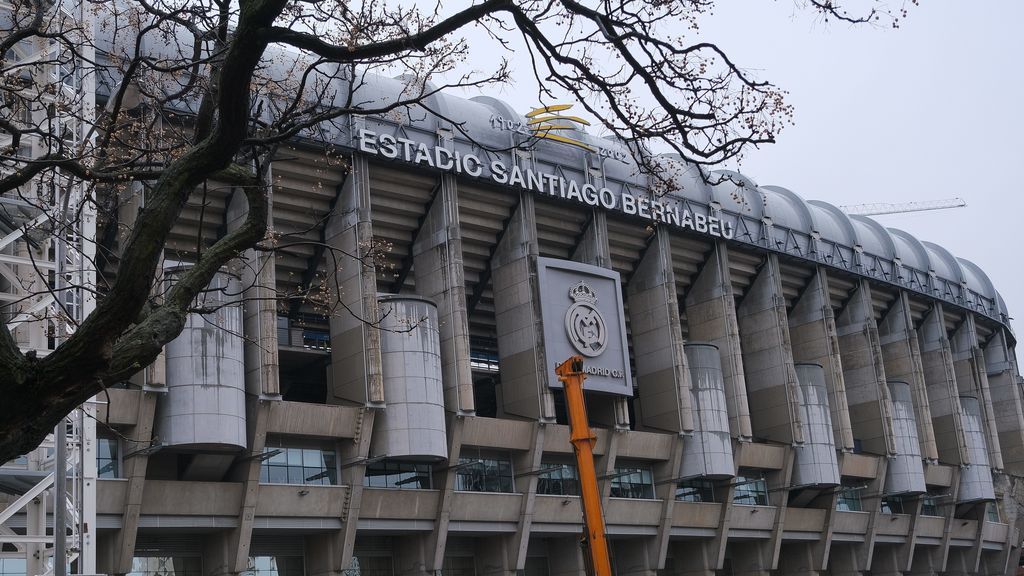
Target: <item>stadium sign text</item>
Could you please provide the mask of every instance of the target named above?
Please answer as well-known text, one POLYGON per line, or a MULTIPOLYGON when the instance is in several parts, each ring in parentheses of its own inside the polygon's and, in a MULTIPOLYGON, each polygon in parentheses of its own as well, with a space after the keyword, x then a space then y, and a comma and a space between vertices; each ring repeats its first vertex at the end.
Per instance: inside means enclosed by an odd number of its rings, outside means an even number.
POLYGON ((472 153, 462 153, 437 146, 432 146, 409 139, 360 129, 358 133, 358 150, 364 153, 425 166, 477 178, 489 179, 498 184, 512 186, 594 207, 600 207, 698 232, 728 239, 734 238, 733 226, 715 216, 691 212, 669 198, 653 199, 645 195, 635 195, 625 191, 618 194, 605 187, 599 188, 589 183, 584 184, 553 174, 507 164, 499 159, 485 162, 472 153))

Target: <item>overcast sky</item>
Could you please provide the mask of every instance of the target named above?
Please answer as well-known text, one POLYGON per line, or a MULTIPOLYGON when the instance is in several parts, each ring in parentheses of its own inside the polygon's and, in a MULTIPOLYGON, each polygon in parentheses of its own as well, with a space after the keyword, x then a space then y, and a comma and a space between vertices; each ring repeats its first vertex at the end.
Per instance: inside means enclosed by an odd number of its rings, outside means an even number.
MULTIPOLYGON (((960 197, 967 201, 967 208, 876 217, 885 226, 904 229, 918 237, 944 246, 956 256, 975 262, 987 273, 1004 298, 1011 314, 1022 317, 1014 332, 1024 333, 1024 273, 1018 263, 1024 244, 1021 240, 1024 185, 1017 178, 1024 132, 1024 36, 1018 29, 1024 18, 1024 3, 1017 0, 987 0, 972 3, 926 0, 910 10, 900 29, 825 23, 790 0, 722 0, 711 17, 701 21, 702 38, 722 46, 734 62, 790 92, 787 100, 796 107, 796 124, 783 130, 777 143, 749 153, 740 169, 760 184, 785 186, 804 197, 842 204, 921 201, 960 197)), ((526 59, 518 59, 515 86, 485 91, 524 112, 535 104, 536 92, 523 86, 531 83, 526 59)), ((473 53, 469 66, 485 69, 494 53, 473 53)))

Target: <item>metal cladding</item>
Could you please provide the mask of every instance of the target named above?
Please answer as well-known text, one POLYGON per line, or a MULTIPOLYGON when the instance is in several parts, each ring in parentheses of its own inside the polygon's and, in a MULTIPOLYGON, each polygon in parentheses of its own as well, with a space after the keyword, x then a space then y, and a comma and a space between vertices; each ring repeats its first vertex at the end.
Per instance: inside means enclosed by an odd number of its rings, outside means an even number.
MULTIPOLYGON (((158 434, 163 445, 195 449, 233 449, 246 447, 246 422, 241 294, 237 277, 220 272, 215 276, 208 289, 198 297, 198 305, 216 310, 207 314, 188 314, 184 330, 165 349, 166 359, 167 394, 158 405, 158 434)), ((165 271, 171 282, 185 267, 174 267, 165 271)))
POLYGON ((804 444, 795 448, 795 463, 792 480, 793 486, 831 486, 840 484, 840 476, 834 441, 830 410, 824 372, 820 364, 794 364, 801 391, 801 413, 804 431, 804 444))
POLYGON ((967 461, 970 463, 962 465, 957 502, 961 503, 985 500, 991 500, 995 498, 992 476, 989 465, 988 453, 983 431, 981 410, 978 398, 971 396, 959 396, 965 440, 967 445, 967 461))
POLYGON ((887 469, 884 493, 890 495, 922 493, 926 491, 924 473, 910 386, 907 382, 891 381, 887 383, 892 401, 892 426, 896 451, 895 455, 890 457, 887 469))
POLYGON ((718 346, 710 344, 689 343, 684 346, 691 378, 692 409, 694 414, 694 428, 692 439, 684 440, 684 451, 680 477, 708 477, 712 478, 733 477, 735 472, 724 383, 718 346))
POLYGON ((447 456, 447 446, 438 321, 436 306, 428 300, 413 296, 379 296, 382 319, 380 323, 382 370, 386 408, 375 419, 371 454, 410 460, 444 460, 447 456))

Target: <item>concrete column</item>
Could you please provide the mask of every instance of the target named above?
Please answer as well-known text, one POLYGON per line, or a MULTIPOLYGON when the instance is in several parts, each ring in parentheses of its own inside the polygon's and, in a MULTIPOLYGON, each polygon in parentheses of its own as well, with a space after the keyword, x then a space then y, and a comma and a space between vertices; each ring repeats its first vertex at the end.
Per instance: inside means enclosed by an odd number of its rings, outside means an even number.
POLYGON ((728 253, 725 244, 720 242, 715 245, 703 267, 686 294, 685 301, 690 341, 714 343, 720 350, 730 421, 730 427, 733 437, 748 442, 752 437, 750 417, 740 339, 733 292, 729 274, 728 253))
POLYGON ((729 546, 729 557, 732 569, 731 573, 736 576, 769 576, 773 573, 771 567, 770 549, 761 541, 732 541, 729 546))
POLYGON ((804 442, 799 383, 794 369, 785 301, 782 295, 781 280, 777 256, 769 254, 738 307, 737 315, 753 432, 754 436, 788 444, 804 442))
MULTIPOLYGON (((273 253, 249 249, 245 251, 243 258, 245 263, 240 272, 243 289, 243 329, 246 339, 244 347, 245 385, 247 394, 255 396, 265 395, 276 396, 280 395, 277 326, 276 271, 273 253)), ((234 230, 244 222, 248 209, 244 194, 236 190, 232 194, 227 213, 227 230, 234 230)), ((273 194, 267 194, 268 212, 268 227, 273 228, 273 194)), ((272 169, 266 175, 272 182, 272 169)))
MULTIPOLYGON (((128 480, 121 527, 116 533, 114 548, 114 563, 109 572, 119 574, 130 572, 133 558, 143 496, 146 482, 145 478, 148 465, 148 452, 140 452, 133 456, 123 458, 124 478, 128 480)), ((150 391, 143 391, 138 406, 136 425, 125 434, 132 440, 123 444, 123 454, 127 455, 152 447, 154 418, 158 392, 150 391)), ((163 385, 162 381, 154 384, 163 385)))
MULTIPOLYGON (((256 508, 259 498, 259 480, 262 461, 260 456, 265 448, 271 401, 250 396, 247 400, 247 430, 249 451, 248 458, 239 464, 239 470, 243 476, 242 480, 244 488, 239 515, 239 526, 229 531, 229 553, 234 554, 227 559, 233 563, 228 567, 231 574, 241 573, 247 569, 249 553, 256 508)), ((273 379, 277 381, 277 371, 273 379)), ((274 339, 276 347, 276 335, 274 339)))
POLYGON ((332 347, 331 362, 331 380, 329 384, 329 402, 382 406, 384 398, 381 370, 380 333, 374 325, 379 319, 376 274, 373 256, 374 243, 370 211, 370 189, 369 166, 364 156, 353 154, 351 172, 342 187, 335 210, 326 224, 325 237, 328 248, 338 250, 338 267, 329 273, 332 291, 336 294, 341 306, 337 313, 331 315, 330 327, 332 347))
POLYGON ((681 435, 677 435, 674 440, 672 449, 669 459, 654 466, 653 472, 656 483, 656 497, 662 501, 662 512, 656 539, 647 541, 648 563, 652 570, 664 570, 670 539, 674 515, 675 497, 676 488, 678 483, 675 479, 681 467, 683 455, 683 444, 686 440, 681 435))
POLYGON ((429 210, 412 247, 416 290, 418 294, 431 298, 437 306, 445 405, 447 410, 463 414, 475 413, 471 367, 467 306, 458 205, 458 191, 455 177, 449 173, 440 176, 440 188, 429 210))
POLYGON ((548 540, 548 558, 549 576, 585 576, 585 564, 578 535, 565 538, 552 538, 548 540))
POLYGON ((843 452, 853 452, 853 435, 847 403, 846 390, 836 325, 829 294, 827 274, 824 268, 818 267, 805 290, 797 300, 789 314, 789 329, 794 363, 811 363, 820 364, 824 370, 826 386, 829 392, 829 401, 835 444, 843 452))
POLYGON ((941 461, 952 464, 968 464, 966 439, 964 436, 959 397, 950 342, 947 337, 944 323, 942 305, 936 301, 922 323, 918 333, 923 368, 938 455, 941 461))
POLYGON ((881 501, 883 496, 887 474, 887 459, 880 456, 877 460, 877 472, 875 478, 871 481, 866 489, 867 493, 863 499, 863 504, 866 510, 870 514, 863 543, 854 545, 857 566, 860 571, 868 571, 872 569, 875 550, 875 542, 878 530, 878 520, 881 513, 881 501))
POLYGON ((548 386, 549 368, 542 348, 543 334, 537 272, 538 243, 535 223, 533 195, 521 191, 520 201, 511 218, 492 259, 492 278, 502 386, 502 399, 505 412, 533 419, 553 421, 555 416, 552 393, 548 386))
POLYGON ((1004 469, 999 441, 999 436, 990 392, 984 355, 978 341, 974 315, 966 312, 964 319, 955 332, 951 341, 954 369, 958 389, 961 394, 973 395, 978 398, 982 414, 982 426, 988 450, 989 466, 995 470, 1004 469))
POLYGON ((770 540, 764 543, 765 547, 765 559, 769 562, 768 566, 774 571, 778 568, 787 508, 787 504, 795 457, 794 448, 788 447, 785 452, 783 467, 779 470, 767 474, 767 480, 769 504, 776 507, 776 512, 770 540))
POLYGON ((917 431, 922 457, 930 461, 937 461, 938 455, 932 424, 932 417, 929 405, 917 333, 913 326, 910 314, 909 298, 906 292, 900 291, 897 300, 878 325, 879 336, 886 376, 890 380, 907 382, 910 386, 914 406, 917 431))
POLYGON ((986 371, 1004 467, 1007 472, 1019 476, 1024 475, 1024 408, 1022 402, 1014 349, 1007 344, 1009 340, 1005 330, 1000 327, 983 348, 986 362, 986 371))
POLYGON ((715 576, 718 563, 717 549, 710 546, 703 540, 671 541, 673 565, 672 576, 715 576))
POLYGON ((693 431, 694 427, 692 410, 690 377, 684 350, 675 280, 672 264, 669 232, 663 227, 658 227, 646 252, 630 278, 627 293, 636 369, 635 373, 639 388, 639 402, 644 426, 675 432, 693 431))
POLYGON ((513 470, 520 471, 517 475, 515 485, 523 491, 523 495, 519 519, 516 531, 510 538, 511 542, 508 546, 508 565, 512 571, 523 570, 525 566, 530 539, 530 534, 536 498, 539 471, 543 468, 542 459, 545 434, 547 427, 541 423, 535 423, 532 430, 533 434, 529 450, 513 453, 513 470))
POLYGON ((440 570, 443 564, 447 542, 457 471, 453 466, 458 463, 459 456, 461 452, 465 417, 454 414, 449 417, 447 426, 448 438, 449 467, 435 474, 434 479, 440 492, 440 497, 433 531, 424 537, 426 541, 426 568, 431 571, 440 570))
POLYGON ((939 546, 930 548, 925 554, 915 554, 911 572, 915 574, 932 574, 945 571, 949 554, 951 540, 954 528, 954 522, 960 522, 954 518, 956 509, 956 495, 959 489, 960 471, 955 466, 951 471, 952 477, 948 496, 942 499, 942 514, 944 521, 943 534, 939 546))
MULTIPOLYGON (((574 261, 611 269, 610 247, 608 237, 606 211, 593 209, 588 223, 572 255, 574 261)), ((600 424, 624 430, 629 429, 629 398, 620 396, 605 397, 592 395, 586 398, 588 415, 591 420, 600 424)), ((560 362, 558 358, 552 362, 560 362)))
POLYGON ((421 536, 407 536, 394 538, 394 576, 424 576, 434 573, 427 566, 427 560, 433 553, 427 550, 427 539, 421 536))
POLYGON ((339 459, 343 463, 339 480, 341 484, 347 486, 341 519, 342 526, 340 530, 325 534, 317 534, 306 539, 311 553, 306 556, 319 562, 306 567, 306 572, 311 576, 321 576, 336 575, 351 565, 359 516, 366 466, 365 462, 369 455, 374 418, 378 410, 373 408, 362 408, 358 417, 358 423, 353 438, 343 440, 339 445, 339 459))
POLYGON ((515 566, 512 562, 513 555, 509 549, 509 539, 501 536, 479 537, 476 544, 476 576, 515 576, 517 572, 515 566))
MULTIPOLYGON (((237 465, 236 473, 244 487, 239 514, 239 525, 227 533, 226 571, 233 574, 247 570, 252 531, 259 494, 260 457, 265 446, 271 398, 279 401, 280 395, 277 325, 276 278, 273 254, 247 249, 244 260, 250 264, 242 268, 240 275, 245 292, 243 303, 243 328, 246 339, 244 346, 247 441, 249 449, 246 458, 237 465)), ((229 231, 241 225, 247 213, 244 194, 235 190, 230 201, 227 218, 229 231)), ((273 194, 268 194, 268 226, 273 227, 273 194)), ((273 181, 272 166, 268 173, 268 180, 273 181)))
POLYGON ((648 552, 648 544, 645 539, 637 538, 617 540, 609 542, 614 548, 614 573, 618 576, 655 576, 657 569, 656 565, 652 565, 650 556, 648 552))
POLYGON ((783 545, 780 557, 779 572, 788 576, 818 576, 822 568, 817 563, 817 559, 813 551, 813 545, 805 543, 788 543, 783 545))
POLYGON ((892 425, 892 409, 877 329, 873 312, 870 288, 866 280, 860 280, 845 307, 837 319, 837 329, 851 422, 855 437, 860 439, 864 450, 876 454, 886 455, 895 453, 892 425))

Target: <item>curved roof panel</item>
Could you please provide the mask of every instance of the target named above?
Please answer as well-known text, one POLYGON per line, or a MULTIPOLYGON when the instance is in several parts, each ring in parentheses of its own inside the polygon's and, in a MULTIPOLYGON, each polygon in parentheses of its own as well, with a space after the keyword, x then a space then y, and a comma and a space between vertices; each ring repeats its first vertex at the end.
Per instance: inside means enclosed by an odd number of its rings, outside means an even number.
POLYGON ((858 238, 848 216, 837 207, 826 202, 811 200, 807 202, 813 216, 813 220, 817 227, 817 231, 822 238, 851 247, 858 245, 858 238))
POLYGON ((816 229, 811 212, 803 198, 790 190, 782 187, 769 185, 760 187, 760 189, 765 198, 764 212, 767 216, 771 217, 773 224, 786 227, 802 233, 809 234, 816 229))
POLYGON ((922 243, 914 236, 904 231, 890 227, 888 231, 894 243, 897 257, 900 259, 902 265, 924 272, 928 272, 932 270, 929 254, 922 243))
POLYGON ((710 188, 711 199, 719 203, 723 210, 729 211, 760 220, 765 216, 764 209, 765 199, 755 182, 750 178, 737 172, 725 170, 716 170, 711 173, 711 178, 714 183, 710 188))
POLYGON ((893 239, 885 228, 874 220, 863 216, 854 215, 849 217, 856 233, 860 244, 865 252, 893 260, 897 255, 893 239))
POLYGON ((992 283, 986 274, 974 263, 962 258, 957 258, 968 288, 973 291, 986 297, 994 299, 997 293, 992 283))
POLYGON ((964 275, 959 263, 955 257, 945 249, 933 243, 926 241, 922 243, 927 251, 929 252, 932 269, 939 277, 959 283, 963 283, 965 280, 964 275))

